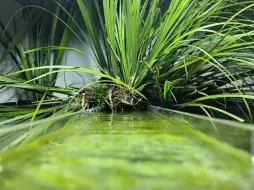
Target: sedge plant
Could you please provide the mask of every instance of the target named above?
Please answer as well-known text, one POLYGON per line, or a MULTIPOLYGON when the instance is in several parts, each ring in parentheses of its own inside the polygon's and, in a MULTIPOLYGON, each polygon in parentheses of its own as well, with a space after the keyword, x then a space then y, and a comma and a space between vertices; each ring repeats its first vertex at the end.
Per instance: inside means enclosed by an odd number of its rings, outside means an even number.
MULTIPOLYGON (((103 79, 97 83, 104 83, 123 88, 140 98, 149 102, 159 102, 160 105, 177 109, 188 107, 198 107, 211 117, 216 112, 240 121, 246 120, 252 122, 253 82, 253 47, 254 21, 251 16, 253 13, 254 1, 222 0, 172 0, 164 5, 165 9, 161 11, 162 0, 102 0, 77 0, 77 4, 88 35, 86 35, 76 18, 63 6, 58 1, 54 1, 59 9, 68 16, 67 20, 52 13, 52 17, 60 22, 77 36, 81 41, 89 39, 93 51, 92 55, 100 72, 85 68, 55 65, 40 65, 11 73, 7 76, 8 80, 17 75, 38 71, 39 74, 17 85, 21 88, 21 84, 33 85, 35 81, 46 79, 53 74, 60 72, 81 72, 94 74, 99 76, 103 79), (230 112, 227 107, 231 102, 235 103, 243 113, 244 119, 230 112), (48 69, 43 73, 39 72, 48 69)), ((39 44, 36 48, 25 51, 24 55, 28 56, 42 52, 63 50, 86 54, 77 49, 66 47, 64 43, 59 45, 45 44, 39 44)), ((52 86, 48 85, 47 92, 52 86)), ((120 93, 123 97, 127 93, 120 93)), ((110 94, 112 97, 112 90, 109 90, 110 94)))
MULTIPOLYGON (((27 100, 25 105, 0 104, 0 126, 1 130, 0 135, 0 141, 2 145, 6 144, 5 149, 16 146, 29 138, 37 137, 45 133, 49 127, 55 122, 41 125, 40 127, 34 128, 36 122, 48 116, 50 121, 52 117, 57 118, 59 115, 67 117, 77 111, 86 108, 87 104, 81 106, 76 104, 81 98, 76 96, 77 89, 68 87, 59 87, 55 86, 58 75, 58 70, 64 57, 64 50, 59 49, 55 50, 40 51, 28 54, 25 53, 26 51, 37 47, 50 46, 66 46, 68 42, 70 32, 69 28, 62 24, 58 18, 64 19, 67 24, 71 26, 70 18, 62 11, 60 7, 55 4, 52 5, 51 1, 17 0, 21 5, 21 8, 14 14, 6 26, 0 21, 0 41, 4 48, 4 52, 0 57, 0 66, 9 55, 15 64, 13 70, 8 73, 0 75, 0 89, 11 88, 20 88, 26 90, 27 100), (24 129, 12 128, 10 131, 4 132, 6 127, 25 124, 23 123, 29 123, 24 129), (70 99, 64 99, 56 97, 54 93, 58 93, 68 95, 70 99), (14 33, 9 33, 8 28, 12 23, 15 29, 14 33), (18 28, 21 21, 23 28, 18 28), (23 134, 17 139, 14 137, 21 134, 23 134), (38 77, 44 75, 46 77, 38 77), (50 73, 48 76, 46 73, 50 73)), ((60 0, 58 2, 68 10, 68 14, 75 15, 72 3, 60 0)))
POLYGON ((104 0, 102 9, 98 1, 77 0, 78 5, 88 32, 92 40, 96 59, 102 72, 115 78, 146 95, 150 87, 152 91, 156 91, 160 101, 166 106, 172 106, 176 109, 182 107, 199 107, 206 111, 216 111, 240 121, 244 120, 226 110, 227 102, 237 102, 243 109, 244 114, 248 120, 252 121, 251 107, 253 87, 253 18, 249 15, 253 14, 254 1, 241 2, 236 0, 172 0, 164 13, 160 8, 162 1, 158 0, 151 1, 131 0, 104 0), (102 36, 100 40, 97 36, 102 36), (98 22, 100 27, 98 31, 98 22))
MULTIPOLYGON (((32 0, 25 1, 21 0, 15 0, 21 4, 21 8, 14 14, 6 26, 4 26, 0 21, 1 31, 1 42, 5 49, 0 58, 0 65, 4 62, 8 56, 11 56, 15 64, 14 68, 11 73, 18 71, 25 71, 17 75, 9 77, 8 73, 0 76, 0 84, 2 88, 7 87, 20 87, 27 90, 27 100, 31 102, 41 100, 43 94, 47 91, 47 97, 52 97, 54 92, 62 93, 67 95, 72 94, 71 90, 55 87, 57 77, 57 73, 35 80, 31 83, 26 83, 29 81, 52 70, 50 67, 39 70, 28 70, 32 68, 47 66, 60 65, 64 55, 64 50, 52 51, 51 50, 40 52, 36 52, 29 54, 25 54, 25 51, 38 47, 55 45, 60 46, 65 46, 67 45, 70 32, 68 28, 62 24, 60 22, 57 18, 60 17, 66 17, 66 14, 61 11, 60 7, 52 5, 50 1, 40 1, 40 2, 32 0), (8 33, 8 28, 11 23, 14 23, 14 34, 8 33), (54 13, 55 17, 48 13, 49 12, 54 13), (17 27, 22 23, 22 29, 17 27), (42 10, 44 9, 49 11, 47 12, 42 10)), ((74 13, 72 5, 70 3, 60 0, 65 5, 67 10, 73 15, 74 13)), ((66 18, 66 22, 68 23, 68 18, 66 18)))
MULTIPOLYGON (((30 105, 13 107, 2 105, 0 107, 0 111, 5 121, 6 117, 12 117, 16 115, 23 115, 26 119, 33 115, 35 110, 45 108, 42 112, 51 114, 53 112, 59 109, 59 104, 67 106, 65 105, 70 102, 56 97, 54 93, 59 93, 71 96, 75 95, 75 89, 67 87, 59 87, 55 86, 58 75, 56 71, 58 69, 52 66, 59 66, 63 60, 64 54, 64 50, 50 50, 25 54, 26 51, 37 47, 48 46, 66 46, 68 42, 70 31, 67 27, 60 22, 58 18, 63 18, 71 26, 70 20, 66 13, 62 11, 60 7, 53 4, 49 1, 21 0, 15 0, 22 5, 10 19, 7 25, 5 27, 0 21, 1 43, 5 49, 0 58, 0 66, 10 55, 15 64, 13 69, 10 73, 0 74, 0 85, 1 89, 6 88, 21 88, 26 90, 27 98, 27 104, 30 105), (15 30, 13 34, 8 32, 8 29, 12 23, 15 30), (37 77, 49 72, 52 74, 37 79, 37 77), (35 70, 32 68, 37 68, 40 67, 40 70, 35 70), (17 27, 22 23, 22 28, 17 27), (30 113, 26 117, 25 117, 26 113, 30 113)), ((60 0, 59 3, 66 7, 66 9, 70 15, 74 15, 74 11, 72 3, 60 0)))
MULTIPOLYGON (((115 0, 96 1, 86 0, 76 0, 79 8, 90 39, 91 39, 95 60, 102 75, 106 75, 106 79, 121 85, 145 99, 149 98, 149 92, 157 94, 158 99, 164 106, 185 107, 199 107, 205 111, 215 111, 243 122, 243 120, 227 111, 226 112, 227 102, 238 102, 248 120, 252 121, 251 107, 252 95, 252 81, 253 21, 250 16, 253 12, 253 1, 241 2, 237 0, 218 0, 186 1, 172 0, 164 12, 160 9, 162 1, 158 0, 153 1, 115 0), (223 107, 218 107, 211 104, 217 104, 223 107)), ((68 50, 83 53, 76 49, 60 46, 50 46, 33 49, 25 53, 31 53, 52 50, 68 50)), ((55 1, 70 18, 83 35, 77 38, 88 38, 72 16, 65 8, 55 1)), ((67 27, 68 24, 61 20, 67 27)), ((40 77, 47 77, 47 74, 40 77)))

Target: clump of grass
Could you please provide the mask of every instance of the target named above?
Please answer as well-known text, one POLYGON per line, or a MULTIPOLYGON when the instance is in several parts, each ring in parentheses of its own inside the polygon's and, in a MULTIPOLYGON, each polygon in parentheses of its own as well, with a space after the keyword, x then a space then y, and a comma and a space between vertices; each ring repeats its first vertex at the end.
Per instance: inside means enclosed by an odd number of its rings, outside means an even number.
MULTIPOLYGON (((65 7, 62 1, 54 1, 55 10, 46 9, 41 5, 26 5, 24 9, 29 8, 41 10, 52 17, 52 32, 49 38, 36 35, 32 46, 28 46, 22 51, 24 68, 1 78, 1 85, 29 89, 40 93, 35 111, 30 116, 32 122, 40 112, 41 105, 48 101, 56 102, 56 98, 52 100, 47 99, 53 91, 70 95, 68 99, 63 106, 65 110, 71 106, 70 102, 85 93, 86 86, 81 89, 67 88, 60 88, 55 86, 55 82, 58 72, 79 72, 88 73, 100 76, 102 80, 89 84, 100 92, 104 83, 116 87, 116 92, 121 92, 117 102, 130 104, 131 100, 139 100, 156 103, 162 106, 178 109, 188 107, 197 107, 210 117, 216 112, 240 121, 245 121, 226 108, 232 102, 238 106, 247 120, 252 122, 253 80, 253 53, 254 49, 253 33, 254 21, 252 17, 254 2, 250 1, 241 2, 237 0, 172 0, 163 12, 161 8, 162 0, 105 0, 101 1, 87 0, 77 0, 77 4, 73 3, 71 9, 65 7), (91 41, 92 55, 100 72, 85 68, 58 65, 64 51, 72 51, 87 56, 87 52, 83 52, 77 49, 66 47, 67 40, 66 36, 71 31, 83 44, 86 39, 91 41), (60 41, 53 43, 59 36, 57 32, 59 23, 63 24, 64 28, 60 41), (86 35, 76 18, 81 18, 86 28, 88 35, 86 35), (41 59, 46 52, 46 58, 42 62, 48 64, 40 64, 33 58, 41 59), (50 64, 47 60, 54 54, 54 65, 50 64), (81 12, 74 11, 76 15, 70 10, 76 10, 76 5, 81 12), (25 74, 25 79, 19 76, 25 74), (30 64, 26 66, 27 60, 30 64), (37 65, 33 65, 36 61, 37 65)), ((108 88, 100 98, 100 102, 104 101, 112 106, 112 88, 108 88)), ((85 107, 79 105, 79 108, 69 109, 74 112, 85 107)), ((10 49, 9 53, 16 51, 16 47, 10 49)), ((78 98, 78 102, 89 102, 78 98)))
MULTIPOLYGON (((239 104, 247 119, 252 122, 251 106, 249 102, 252 98, 253 48, 253 21, 249 15, 253 13, 253 1, 239 2, 235 0, 193 0, 172 0, 164 12, 160 8, 162 1, 158 0, 153 1, 129 0, 105 0, 101 5, 98 1, 84 0, 76 0, 88 33, 88 37, 78 24, 74 17, 60 2, 54 1, 57 8, 67 15, 68 19, 59 18, 58 14, 47 11, 53 15, 54 21, 59 20, 82 41, 88 38, 92 40, 93 56, 101 73, 86 69, 81 71, 95 74, 105 78, 107 82, 112 82, 138 94, 142 98, 153 101, 147 92, 154 93, 161 105, 177 108, 182 107, 200 107, 204 112, 212 115, 212 110, 228 116, 234 116, 226 110, 227 102, 235 102, 239 104), (73 26, 83 34, 79 37, 73 26)), ((61 50, 73 51, 77 53, 87 54, 76 49, 63 46, 45 46, 26 51, 26 55, 41 52, 61 50)), ((23 72, 39 72, 48 68, 48 71, 28 81, 42 80, 56 74, 59 67, 38 67, 32 69, 28 69, 23 72)), ((72 72, 73 68, 61 67, 66 72, 72 72)))
POLYGON ((77 0, 78 4, 89 34, 92 40, 96 59, 103 73, 120 80, 130 87, 144 93, 147 87, 157 90, 159 99, 166 106, 170 105, 179 107, 192 106, 200 107, 205 110, 211 110, 231 116, 225 109, 227 100, 241 103, 247 110, 246 116, 252 122, 251 108, 246 99, 253 99, 251 94, 253 83, 253 19, 248 15, 253 13, 254 2, 241 2, 229 0, 188 0, 184 1, 172 0, 164 14, 159 8, 162 1, 120 0, 104 0, 102 11, 97 1, 91 1, 77 0), (224 105, 223 109, 210 105, 205 104, 203 100, 208 100, 224 105), (99 19, 100 31, 95 27, 99 19), (98 35, 102 35, 102 40, 98 39, 98 35), (225 99, 221 103, 220 99, 225 99))
MULTIPOLYGON (((253 1, 239 2, 235 0, 188 0, 184 1, 172 0, 164 12, 160 8, 162 1, 158 0, 151 1, 131 0, 106 0, 100 5, 98 1, 84 0, 76 0, 88 33, 88 37, 84 33, 72 14, 59 1, 54 1, 56 6, 56 13, 40 8, 52 15, 55 31, 57 22, 62 22, 67 30, 71 30, 81 41, 89 37, 92 41, 93 55, 101 73, 86 69, 77 69, 82 72, 92 73, 105 78, 107 82, 110 81, 127 89, 145 99, 150 98, 147 93, 148 89, 158 97, 156 100, 160 101, 161 105, 179 107, 200 107, 204 112, 212 115, 212 110, 232 117, 233 115, 226 111, 227 102, 238 102, 248 120, 252 122, 252 115, 249 101, 252 97, 253 75, 253 58, 253 20, 249 16, 253 11, 253 1), (59 17, 60 10, 68 16, 67 20, 59 17), (83 36, 78 36, 73 27, 80 31, 83 36)), ((41 74, 29 78, 28 83, 51 78, 54 82, 59 67, 44 67, 40 65, 37 67, 24 69, 21 73, 37 72, 41 74)), ((65 50, 86 54, 77 49, 65 47, 64 44, 57 46, 39 44, 37 48, 24 52, 28 57, 32 54, 37 54, 42 52, 55 51, 61 52, 65 50)), ((62 71, 71 72, 78 70, 68 67, 61 67, 62 71)), ((41 7, 33 5, 33 9, 41 7)), ((54 39, 54 32, 50 40, 54 39)), ((56 65, 60 64, 56 60, 56 65)))
MULTIPOLYGON (((10 54, 12 56, 16 68, 11 73, 18 71, 25 71, 11 77, 0 75, 0 81, 1 87, 20 87, 28 91, 28 95, 27 97, 28 101, 39 101, 47 90, 47 99, 53 96, 53 92, 61 92, 65 94, 70 94, 67 89, 54 88, 57 78, 57 73, 53 73, 37 80, 31 80, 52 70, 50 67, 37 70, 28 70, 35 67, 59 65, 63 59, 64 51, 60 50, 54 51, 49 50, 25 54, 25 51, 39 47, 50 46, 66 46, 67 44, 70 32, 68 28, 61 23, 58 19, 60 17, 65 17, 68 24, 71 24, 66 17, 66 13, 62 12, 60 7, 53 4, 49 0, 44 1, 26 0, 27 1, 20 0, 16 0, 22 6, 10 19, 6 27, 0 21, 1 31, 0 35, 1 40, 0 41, 5 48, 4 52, 0 58, 0 63, 1 65, 10 54), (8 33, 8 27, 13 23, 15 29, 14 34, 8 33), (48 13, 48 12, 53 12, 55 17, 48 13), (20 27, 21 23, 23 27, 20 27)), ((64 4, 71 15, 74 15, 72 4, 63 1, 62 4, 64 4)))

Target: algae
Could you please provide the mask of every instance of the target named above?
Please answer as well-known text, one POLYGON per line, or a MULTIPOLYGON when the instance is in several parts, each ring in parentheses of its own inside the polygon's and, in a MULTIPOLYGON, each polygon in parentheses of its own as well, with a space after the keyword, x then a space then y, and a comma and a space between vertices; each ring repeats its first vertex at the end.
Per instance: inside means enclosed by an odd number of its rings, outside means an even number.
MULTIPOLYGON (((230 128, 226 125, 227 130, 217 123, 219 134, 212 132, 214 130, 210 124, 211 129, 207 130, 208 126, 195 128, 192 121, 180 119, 176 117, 166 117, 159 113, 141 113, 118 114, 96 113, 80 119, 57 131, 42 137, 30 144, 22 146, 11 152, 1 155, 0 159, 0 189, 9 190, 21 189, 28 190, 61 190, 104 189, 186 189, 237 189, 252 189, 251 156, 246 150, 241 148, 244 144, 231 144, 230 135, 234 127, 230 128)), ((243 130, 241 137, 249 138, 251 131, 243 130)), ((247 148, 249 141, 245 141, 247 148)), ((232 134, 236 141, 236 135, 232 134)))

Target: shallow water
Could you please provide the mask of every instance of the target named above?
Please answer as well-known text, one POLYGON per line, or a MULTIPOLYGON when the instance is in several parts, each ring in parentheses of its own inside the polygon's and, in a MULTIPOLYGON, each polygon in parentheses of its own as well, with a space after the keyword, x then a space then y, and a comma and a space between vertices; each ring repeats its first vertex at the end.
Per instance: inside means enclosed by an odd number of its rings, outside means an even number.
POLYGON ((199 119, 184 115, 160 112, 151 113, 111 114, 101 113, 93 114, 78 121, 49 135, 40 138, 33 143, 1 156, 0 167, 0 189, 7 190, 19 189, 24 190, 49 190, 118 189, 174 189, 178 190, 205 189, 217 190, 222 189, 249 190, 253 188, 251 183, 253 176, 251 157, 251 146, 252 130, 247 127, 242 127, 237 124, 227 123, 199 119))

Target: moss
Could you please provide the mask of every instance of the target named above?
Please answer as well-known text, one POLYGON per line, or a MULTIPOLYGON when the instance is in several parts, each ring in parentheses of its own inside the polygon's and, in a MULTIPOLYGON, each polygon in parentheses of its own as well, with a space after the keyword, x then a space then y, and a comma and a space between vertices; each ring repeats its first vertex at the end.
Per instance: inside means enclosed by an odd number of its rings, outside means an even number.
POLYGON ((0 186, 5 190, 20 189, 42 189, 46 190, 57 189, 136 189, 225 189, 249 189, 251 181, 250 168, 251 168, 250 155, 245 151, 218 140, 192 128, 188 123, 176 121, 172 118, 167 119, 151 113, 134 113, 130 114, 94 114, 54 133, 47 135, 28 145, 23 146, 16 150, 1 156, 0 186))

